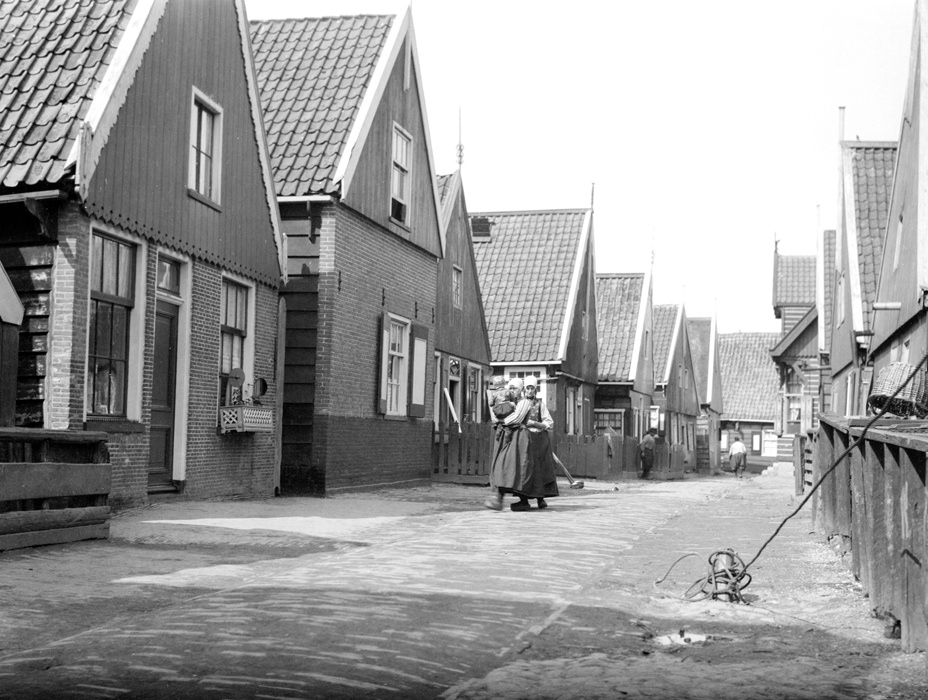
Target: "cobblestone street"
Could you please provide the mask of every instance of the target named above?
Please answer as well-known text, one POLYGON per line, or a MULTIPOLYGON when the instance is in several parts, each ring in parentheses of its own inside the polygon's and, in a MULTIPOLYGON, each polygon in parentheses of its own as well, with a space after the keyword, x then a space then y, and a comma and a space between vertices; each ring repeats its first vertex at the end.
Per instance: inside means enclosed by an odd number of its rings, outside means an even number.
POLYGON ((546 511, 492 512, 481 507, 485 489, 441 484, 319 499, 172 502, 124 512, 113 519, 111 540, 0 553, 0 698, 502 698, 922 698, 928 691, 924 654, 902 654, 870 612, 861 590, 831 548, 812 534, 807 509, 791 520, 750 569, 754 580, 745 593, 749 605, 683 600, 684 591, 705 572, 707 555, 730 546, 747 562, 795 505, 791 474, 781 466, 747 479, 689 476, 683 481, 588 483, 583 490, 562 489, 546 511))

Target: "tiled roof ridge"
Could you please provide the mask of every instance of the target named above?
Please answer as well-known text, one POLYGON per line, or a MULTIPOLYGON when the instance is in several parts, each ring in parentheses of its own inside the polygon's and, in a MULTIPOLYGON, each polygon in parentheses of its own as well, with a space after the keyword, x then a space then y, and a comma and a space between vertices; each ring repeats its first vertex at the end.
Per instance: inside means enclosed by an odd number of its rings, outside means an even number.
POLYGON ((860 141, 844 140, 840 142, 842 146, 850 148, 880 148, 889 149, 887 148, 898 149, 898 141, 860 141))
POLYGON ((642 272, 626 272, 628 273, 617 272, 601 273, 597 272, 596 275, 597 278, 607 279, 612 278, 625 278, 640 277, 642 278, 647 274, 642 272))
POLYGON ((329 20, 349 20, 373 18, 396 17, 396 13, 369 13, 345 14, 337 14, 314 16, 307 16, 276 18, 261 19, 259 20, 249 19, 249 25, 253 25, 281 23, 315 22, 329 20))
POLYGON ((469 212, 469 217, 482 216, 504 216, 553 213, 586 213, 592 209, 589 207, 580 207, 576 208, 533 209, 523 210, 487 211, 469 212))

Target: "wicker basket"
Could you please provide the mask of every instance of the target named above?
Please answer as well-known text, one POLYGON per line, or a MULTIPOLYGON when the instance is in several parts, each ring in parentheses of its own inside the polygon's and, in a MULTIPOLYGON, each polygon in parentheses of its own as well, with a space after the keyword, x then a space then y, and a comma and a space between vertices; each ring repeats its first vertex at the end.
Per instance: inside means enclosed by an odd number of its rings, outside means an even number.
POLYGON ((911 364, 900 362, 894 362, 881 369, 868 399, 869 406, 875 412, 884 411, 899 416, 915 416, 921 418, 928 416, 928 383, 924 369, 916 372, 909 382, 905 384, 916 368, 911 364), (894 399, 890 397, 901 387, 894 399))

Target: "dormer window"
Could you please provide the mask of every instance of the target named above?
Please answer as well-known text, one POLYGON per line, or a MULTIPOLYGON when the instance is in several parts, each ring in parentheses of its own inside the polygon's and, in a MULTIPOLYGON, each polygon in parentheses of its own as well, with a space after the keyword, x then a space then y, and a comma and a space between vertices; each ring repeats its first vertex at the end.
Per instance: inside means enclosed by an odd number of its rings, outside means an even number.
POLYGON ((193 197, 215 205, 220 203, 221 174, 222 108, 194 87, 191 107, 190 142, 188 173, 188 190, 193 197))
POLYGON ((398 126, 394 125, 393 136, 393 161, 390 216, 395 222, 408 226, 409 222, 408 202, 409 192, 410 167, 412 143, 411 136, 398 126))

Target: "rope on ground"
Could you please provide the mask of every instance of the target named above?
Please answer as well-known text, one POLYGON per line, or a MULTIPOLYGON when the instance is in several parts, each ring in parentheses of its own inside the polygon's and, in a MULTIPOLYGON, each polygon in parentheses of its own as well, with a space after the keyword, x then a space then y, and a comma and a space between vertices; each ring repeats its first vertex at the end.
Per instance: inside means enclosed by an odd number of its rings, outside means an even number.
MULTIPOLYGON (((883 406, 863 427, 861 433, 832 463, 811 488, 808 493, 794 510, 784 518, 746 565, 733 549, 719 550, 710 555, 707 573, 691 585, 684 595, 685 600, 698 601, 710 598, 742 603, 746 602, 740 592, 750 584, 752 578, 746 571, 752 566, 789 520, 798 514, 827 477, 831 475, 842 461, 862 443, 873 424, 885 414, 893 401, 912 380, 928 361, 928 353, 926 353, 904 381, 895 390, 883 406)), ((663 577, 654 582, 654 588, 667 578, 673 568, 685 558, 698 555, 693 552, 680 557, 672 564, 663 577)))
MULTIPOLYGON (((738 554, 731 549, 724 549, 712 553, 708 558, 708 566, 705 574, 691 585, 684 594, 683 599, 694 602, 709 599, 716 599, 728 602, 745 602, 741 591, 751 583, 751 576, 745 572, 744 562, 738 554)), ((654 582, 654 589, 667 578, 674 567, 682 560, 692 556, 699 556, 695 553, 689 553, 677 559, 662 577, 654 582)))

